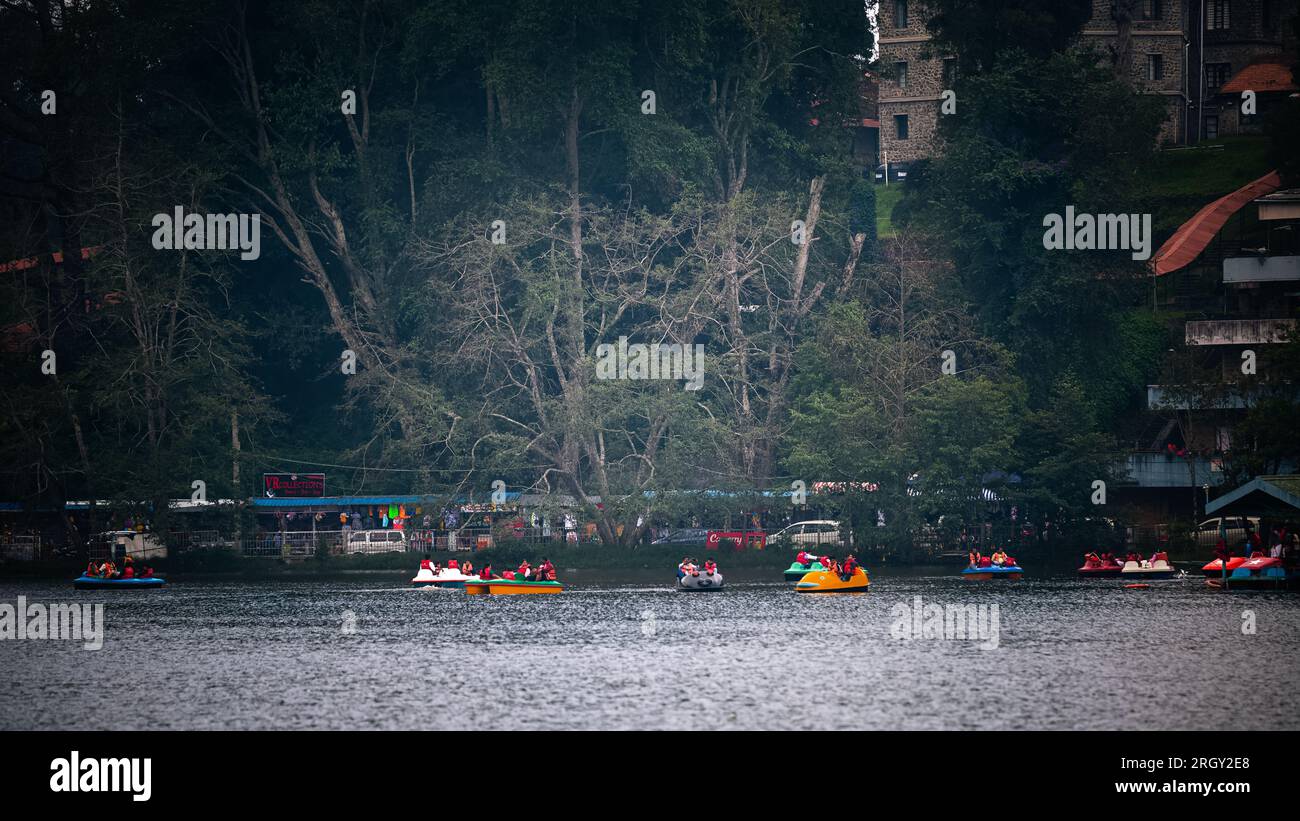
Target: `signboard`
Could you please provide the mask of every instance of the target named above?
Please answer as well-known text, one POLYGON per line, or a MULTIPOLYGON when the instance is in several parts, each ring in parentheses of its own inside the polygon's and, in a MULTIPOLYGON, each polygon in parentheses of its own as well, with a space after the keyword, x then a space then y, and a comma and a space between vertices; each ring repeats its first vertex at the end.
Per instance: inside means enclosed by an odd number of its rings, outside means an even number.
POLYGON ((706 538, 706 548, 711 550, 725 547, 729 547, 735 550, 741 550, 747 547, 755 549, 764 549, 766 542, 766 534, 761 531, 728 531, 708 530, 706 538))
POLYGON ((325 474, 319 473, 292 474, 288 473, 276 473, 272 474, 263 474, 264 494, 267 498, 318 498, 324 496, 325 474))

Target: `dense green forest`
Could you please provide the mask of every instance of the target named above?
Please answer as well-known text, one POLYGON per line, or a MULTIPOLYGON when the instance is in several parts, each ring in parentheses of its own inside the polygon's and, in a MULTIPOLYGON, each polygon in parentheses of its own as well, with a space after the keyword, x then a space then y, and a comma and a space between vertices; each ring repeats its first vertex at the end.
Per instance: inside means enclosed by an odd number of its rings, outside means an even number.
POLYGON ((261 471, 324 470, 332 493, 483 493, 491 484, 605 500, 596 517, 604 540, 636 542, 642 525, 689 510, 693 491, 763 492, 788 492, 793 481, 872 482, 873 492, 847 492, 844 515, 872 525, 887 510, 882 539, 904 541, 922 520, 954 528, 981 519, 984 488, 1012 498, 1026 517, 1068 531, 1093 517, 1092 481, 1113 479, 1122 434, 1169 344, 1141 264, 1125 253, 1050 253, 1043 248, 1042 214, 1072 204, 1089 213, 1143 211, 1160 115, 1096 54, 1075 45, 1091 4, 1080 0, 1001 4, 939 3, 935 40, 959 56, 958 115, 943 119, 946 153, 915 172, 886 237, 878 237, 875 189, 851 145, 873 52, 873 28, 860 0, 331 0, 256 3, 127 1, 0 4, 0 147, 0 261, 37 259, 0 275, 4 389, 0 398, 0 498, 31 503, 87 498, 138 500, 188 497, 199 479, 210 498, 255 495, 261 471), (596 379, 597 347, 620 340, 703 347, 702 387, 687 391, 681 380, 596 379), (158 250, 155 215, 260 214, 260 257, 225 250, 158 250))

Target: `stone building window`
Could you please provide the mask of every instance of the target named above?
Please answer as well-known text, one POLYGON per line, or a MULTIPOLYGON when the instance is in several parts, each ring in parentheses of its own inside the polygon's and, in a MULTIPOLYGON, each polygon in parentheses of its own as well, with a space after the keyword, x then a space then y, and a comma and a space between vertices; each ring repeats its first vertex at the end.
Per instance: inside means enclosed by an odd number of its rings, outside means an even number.
POLYGON ((1218 135, 1218 115, 1207 115, 1205 121, 1205 138, 1210 140, 1217 139, 1218 135))
POLYGON ((896 0, 895 5, 895 25, 899 28, 905 28, 909 25, 908 4, 907 0, 896 0))
POLYGON ((1164 79, 1163 64, 1162 54, 1147 54, 1147 74, 1146 79, 1149 81, 1159 81, 1164 79))
POLYGON ((900 140, 907 140, 909 137, 909 130, 908 115, 894 115, 894 121, 895 125, 896 139, 900 140))
POLYGON ((908 85, 908 63, 905 61, 899 61, 894 63, 896 81, 899 89, 906 89, 908 85))
POLYGON ((951 89, 956 79, 957 67, 957 62, 956 58, 944 58, 942 62, 942 81, 945 89, 951 89))
POLYGON ((1230 28, 1230 0, 1206 0, 1206 26, 1208 30, 1226 30, 1230 28))
POLYGON ((1227 82, 1230 76, 1230 63, 1207 63, 1205 66, 1205 80, 1207 91, 1213 93, 1227 82))
POLYGON ((1162 15, 1161 5, 1159 0, 1142 0, 1140 11, 1140 19, 1149 21, 1161 19, 1162 15))

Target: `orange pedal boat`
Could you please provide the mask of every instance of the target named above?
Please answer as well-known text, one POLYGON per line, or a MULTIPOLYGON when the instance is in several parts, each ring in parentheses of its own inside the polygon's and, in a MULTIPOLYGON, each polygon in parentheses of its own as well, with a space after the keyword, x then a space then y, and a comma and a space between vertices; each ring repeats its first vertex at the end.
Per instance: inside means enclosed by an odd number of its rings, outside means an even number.
POLYGON ((795 590, 800 593, 828 593, 851 592, 867 592, 870 583, 867 574, 861 567, 856 567, 852 576, 846 580, 842 579, 838 574, 830 571, 812 571, 804 575, 795 585, 795 590))

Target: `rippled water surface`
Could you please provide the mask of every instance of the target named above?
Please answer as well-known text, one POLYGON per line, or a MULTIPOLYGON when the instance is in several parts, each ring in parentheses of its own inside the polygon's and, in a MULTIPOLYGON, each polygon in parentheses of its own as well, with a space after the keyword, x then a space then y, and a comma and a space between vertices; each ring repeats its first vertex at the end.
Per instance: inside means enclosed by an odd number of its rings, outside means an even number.
POLYGON ((935 569, 874 571, 870 594, 801 597, 767 571, 731 574, 726 591, 681 595, 661 578, 608 573, 567 573, 570 589, 558 596, 470 597, 460 592, 408 589, 403 573, 263 581, 175 579, 168 589, 143 593, 76 592, 66 583, 0 580, 0 602, 103 602, 108 633, 101 651, 86 651, 76 642, 0 640, 0 729, 149 728, 567 728, 1300 729, 1300 594, 1266 592, 1215 594, 1193 579, 1156 583, 1147 591, 1124 590, 1119 582, 1067 578, 975 583, 935 569), (996 649, 971 641, 894 639, 897 605, 913 607, 918 595, 925 604, 998 604, 1000 634, 996 649), (1243 634, 1242 624, 1253 616, 1256 634, 1243 634))

